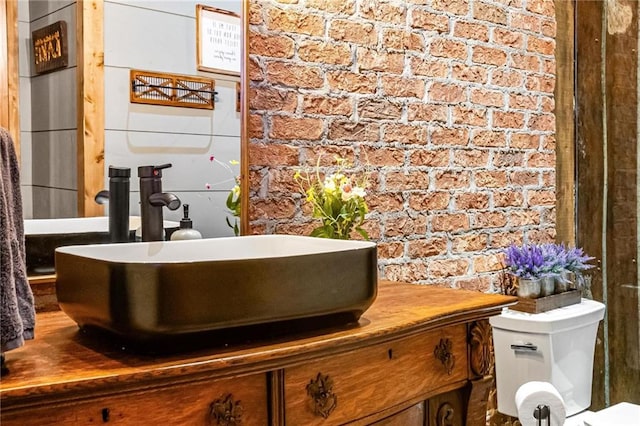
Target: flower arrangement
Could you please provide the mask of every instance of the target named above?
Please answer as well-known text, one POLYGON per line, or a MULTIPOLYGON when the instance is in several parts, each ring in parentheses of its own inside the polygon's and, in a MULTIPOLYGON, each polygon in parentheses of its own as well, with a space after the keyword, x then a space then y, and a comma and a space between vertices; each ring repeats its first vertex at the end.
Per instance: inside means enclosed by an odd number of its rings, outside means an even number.
POLYGON ((557 277, 566 272, 579 273, 593 267, 593 265, 586 263, 595 258, 585 255, 581 248, 568 248, 563 244, 556 244, 548 243, 539 245, 534 244, 519 246, 512 245, 506 249, 506 265, 509 272, 518 277, 526 279, 534 279, 548 276, 557 277))
MULTIPOLYGON (((240 180, 236 173, 234 173, 230 166, 236 166, 240 163, 236 160, 230 160, 229 165, 216 159, 214 155, 210 155, 209 161, 222 167, 228 171, 233 177, 235 184, 229 192, 225 204, 228 211, 233 217, 233 223, 229 220, 229 216, 224 218, 228 226, 234 231, 234 235, 237 236, 240 234, 240 229, 238 219, 241 213, 240 180)), ((211 189, 212 185, 206 182, 205 187, 207 189, 211 189)), ((218 183, 223 184, 227 183, 232 179, 228 179, 218 183)))
POLYGON ((310 235, 316 237, 340 239, 349 239, 353 229, 365 239, 369 239, 368 234, 362 227, 369 208, 365 200, 367 183, 367 174, 359 178, 347 175, 345 169, 350 166, 345 159, 336 157, 337 169, 334 173, 321 177, 319 164, 320 157, 313 173, 297 170, 293 178, 306 196, 306 200, 313 206, 313 217, 321 220, 322 224, 314 229, 310 235))

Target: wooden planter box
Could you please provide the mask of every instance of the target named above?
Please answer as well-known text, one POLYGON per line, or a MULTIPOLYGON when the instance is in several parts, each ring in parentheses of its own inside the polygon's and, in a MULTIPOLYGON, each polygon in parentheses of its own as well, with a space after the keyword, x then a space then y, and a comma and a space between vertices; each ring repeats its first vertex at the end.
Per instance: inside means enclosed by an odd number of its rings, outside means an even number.
POLYGON ((539 313, 566 306, 579 303, 581 302, 581 290, 572 290, 566 292, 555 294, 548 296, 535 299, 525 298, 518 298, 518 303, 510 307, 510 309, 530 313, 539 313))

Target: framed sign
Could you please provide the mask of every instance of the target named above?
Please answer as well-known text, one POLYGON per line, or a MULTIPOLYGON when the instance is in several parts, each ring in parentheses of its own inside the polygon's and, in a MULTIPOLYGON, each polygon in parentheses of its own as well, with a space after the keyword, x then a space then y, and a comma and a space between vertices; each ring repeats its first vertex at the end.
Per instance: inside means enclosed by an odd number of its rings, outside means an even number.
POLYGON ((32 38, 34 65, 36 73, 40 74, 53 71, 57 69, 66 67, 68 63, 67 30, 66 21, 59 21, 52 24, 32 32, 32 38))
POLYGON ((204 71, 239 76, 241 64, 241 23, 240 16, 236 13, 198 4, 196 8, 197 56, 197 69, 204 71))

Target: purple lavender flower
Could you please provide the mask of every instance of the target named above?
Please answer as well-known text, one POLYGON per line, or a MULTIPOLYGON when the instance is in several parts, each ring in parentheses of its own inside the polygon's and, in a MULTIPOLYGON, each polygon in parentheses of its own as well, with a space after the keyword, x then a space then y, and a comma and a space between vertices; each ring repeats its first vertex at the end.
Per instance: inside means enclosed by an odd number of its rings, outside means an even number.
POLYGON ((581 248, 574 247, 567 250, 566 255, 566 264, 565 269, 571 272, 578 273, 584 270, 589 269, 594 267, 594 265, 588 264, 588 262, 594 259, 594 257, 591 257, 585 254, 581 248))
POLYGON ((519 247, 514 245, 512 245, 506 249, 506 265, 512 274, 525 279, 535 279, 541 277, 544 272, 544 256, 541 247, 537 245, 524 245, 519 247))

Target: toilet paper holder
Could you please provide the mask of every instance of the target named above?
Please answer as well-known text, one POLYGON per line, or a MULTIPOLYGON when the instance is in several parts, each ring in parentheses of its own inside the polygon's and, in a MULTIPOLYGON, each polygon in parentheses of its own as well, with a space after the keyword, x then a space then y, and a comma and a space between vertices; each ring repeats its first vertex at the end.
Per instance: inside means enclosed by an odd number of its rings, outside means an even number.
POLYGON ((546 425, 551 426, 551 411, 549 406, 540 404, 534 410, 533 415, 536 420, 537 418, 537 425, 542 426, 542 421, 546 419, 547 420, 546 425))

